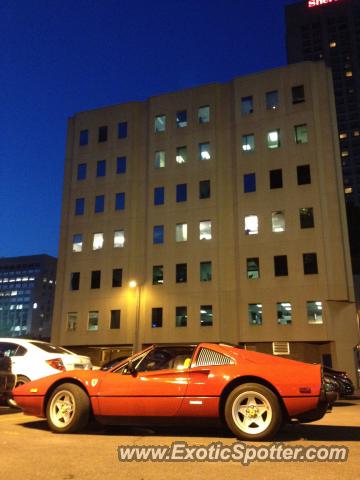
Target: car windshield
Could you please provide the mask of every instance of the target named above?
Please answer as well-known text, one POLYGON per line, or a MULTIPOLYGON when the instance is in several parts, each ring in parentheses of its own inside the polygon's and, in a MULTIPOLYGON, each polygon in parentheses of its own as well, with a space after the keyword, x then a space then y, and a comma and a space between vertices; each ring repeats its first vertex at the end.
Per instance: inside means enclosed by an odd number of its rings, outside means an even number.
POLYGON ((74 353, 70 351, 58 346, 53 345, 49 343, 42 342, 32 341, 31 344, 43 350, 48 353, 68 354, 72 354, 74 353))

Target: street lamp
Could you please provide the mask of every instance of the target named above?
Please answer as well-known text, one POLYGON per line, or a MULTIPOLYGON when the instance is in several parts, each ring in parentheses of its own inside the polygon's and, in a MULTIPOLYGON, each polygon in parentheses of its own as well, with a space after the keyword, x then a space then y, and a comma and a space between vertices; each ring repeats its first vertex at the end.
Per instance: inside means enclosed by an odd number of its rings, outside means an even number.
POLYGON ((136 288, 136 309, 135 318, 134 339, 133 343, 132 354, 133 354, 139 351, 141 347, 140 346, 140 309, 141 291, 141 287, 137 282, 136 280, 132 280, 129 282, 129 286, 132 290, 136 288))

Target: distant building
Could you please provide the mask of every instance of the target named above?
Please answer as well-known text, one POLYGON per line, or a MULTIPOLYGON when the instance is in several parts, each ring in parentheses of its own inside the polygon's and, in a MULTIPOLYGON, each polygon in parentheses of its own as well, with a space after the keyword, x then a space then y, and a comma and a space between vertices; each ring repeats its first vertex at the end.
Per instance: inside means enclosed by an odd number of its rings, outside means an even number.
POLYGON ((0 258, 0 337, 20 337, 50 339, 55 289, 57 259, 47 255, 34 255, 9 258, 0 258))
POLYGON ((331 73, 322 62, 306 62, 238 78, 228 83, 207 85, 153 97, 147 101, 130 103, 79 113, 69 120, 63 200, 60 252, 52 338, 54 342, 99 355, 105 361, 110 354, 130 351, 152 343, 227 341, 255 350, 312 362, 322 362, 354 373, 353 347, 358 340, 345 211, 331 73), (129 280, 136 280, 135 288, 130 288, 129 280))

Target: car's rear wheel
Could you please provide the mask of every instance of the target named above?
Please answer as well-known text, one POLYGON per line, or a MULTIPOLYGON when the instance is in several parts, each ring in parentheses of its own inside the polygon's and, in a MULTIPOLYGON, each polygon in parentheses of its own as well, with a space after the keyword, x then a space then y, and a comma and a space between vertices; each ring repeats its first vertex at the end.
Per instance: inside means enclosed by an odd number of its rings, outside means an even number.
POLYGON ((47 404, 46 413, 48 424, 51 430, 57 433, 72 433, 80 430, 86 426, 88 422, 90 409, 90 403, 89 398, 84 390, 76 384, 66 383, 57 387, 51 395, 47 404))
POLYGON ((232 390, 227 398, 225 405, 225 419, 228 426, 231 430, 239 439, 248 440, 262 440, 273 436, 279 430, 282 420, 282 413, 277 396, 269 389, 262 385, 254 383, 248 383, 239 386, 232 390))
POLYGON ((15 387, 17 387, 25 384, 31 381, 30 380, 28 377, 27 377, 23 375, 18 375, 16 379, 16 382, 15 387))

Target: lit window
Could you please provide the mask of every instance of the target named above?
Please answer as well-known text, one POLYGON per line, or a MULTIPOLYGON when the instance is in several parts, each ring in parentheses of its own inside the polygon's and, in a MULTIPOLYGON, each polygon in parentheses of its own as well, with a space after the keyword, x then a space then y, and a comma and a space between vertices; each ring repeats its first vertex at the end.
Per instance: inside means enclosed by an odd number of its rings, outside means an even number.
POLYGON ((183 202, 187 200, 187 184, 180 184, 176 185, 176 202, 183 202))
POLYGON ((119 310, 111 310, 110 321, 110 329, 120 329, 120 325, 121 311, 119 310))
POLYGON ((165 191, 164 187, 155 187, 154 190, 154 205, 160 205, 164 204, 164 199, 165 191))
POLYGON ((125 194, 124 192, 120 192, 115 194, 115 210, 124 210, 125 208, 125 194))
POLYGON ((87 164, 85 163, 78 165, 77 174, 77 180, 84 180, 86 179, 87 171, 87 164))
POLYGON ((317 254, 315 253, 307 253, 303 254, 303 263, 304 273, 305 275, 312 274, 316 274, 318 273, 317 254))
POLYGON ((114 248, 123 248, 125 243, 125 237, 124 230, 116 230, 115 232, 114 230, 114 235, 113 244, 114 248))
POLYGON ((94 210, 95 213, 100 213, 104 212, 105 201, 105 197, 104 195, 100 195, 95 197, 95 201, 94 210))
POLYGON ((97 311, 90 311, 88 314, 88 324, 87 329, 90 331, 96 331, 98 330, 99 318, 99 312, 97 311))
POLYGON ((162 225, 157 225, 153 227, 153 243, 156 244, 160 244, 164 243, 164 226, 162 225))
POLYGON ((206 142, 207 143, 200 143, 199 146, 199 159, 202 160, 210 160, 211 158, 211 156, 210 143, 206 142))
POLYGON ((122 270, 121 268, 117 268, 112 270, 112 287, 114 288, 123 286, 122 285, 122 270))
POLYGON ((88 144, 89 137, 88 130, 82 130, 81 132, 80 130, 79 141, 80 146, 83 146, 88 144))
POLYGON ((185 306, 177 306, 176 309, 176 327, 186 327, 187 325, 187 317, 188 319, 187 311, 187 307, 185 306))
POLYGON ((165 166, 165 151, 156 151, 155 154, 155 160, 154 162, 155 168, 164 168, 165 166))
POLYGON ((304 85, 300 85, 292 87, 292 103, 294 104, 301 103, 305 101, 305 96, 304 85))
POLYGON ((153 266, 152 280, 152 284, 155 285, 161 285, 164 283, 163 266, 164 265, 156 265, 158 266, 153 266))
POLYGON ((83 248, 83 235, 81 234, 74 234, 73 236, 72 251, 75 252, 81 252, 83 248))
POLYGON ((128 134, 127 122, 119 122, 118 125, 118 138, 121 139, 126 138, 128 134))
POLYGON ((255 173, 251 173, 249 174, 244 174, 243 177, 243 181, 244 193, 256 192, 256 177, 255 173))
POLYGON ((126 173, 127 156, 123 156, 121 157, 117 157, 116 173, 118 174, 122 174, 126 173))
POLYGON ((241 100, 241 112, 243 115, 247 115, 253 113, 253 98, 252 96, 248 96, 246 97, 242 97, 241 100))
POLYGON ((176 224, 176 242, 182 242, 187 241, 187 223, 179 223, 181 224, 176 224))
POLYGON ((187 148, 186 146, 176 147, 176 163, 181 164, 186 163, 187 161, 187 148))
POLYGON ((85 209, 85 199, 83 198, 77 198, 75 202, 75 215, 84 215, 85 209))
POLYGON ((99 143, 106 142, 107 140, 108 135, 108 131, 107 126, 101 126, 103 127, 99 127, 98 134, 98 141, 99 143))
POLYGON ((200 240, 210 240, 212 237, 212 225, 210 220, 205 220, 207 221, 200 221, 199 226, 199 236, 200 240))
POLYGON ((213 316, 212 305, 201 305, 200 308, 200 325, 203 326, 212 326, 213 324, 213 316))
POLYGON ((350 156, 349 155, 349 151, 347 150, 342 150, 341 152, 341 156, 342 158, 350 156))
POLYGON ((347 194, 352 194, 353 189, 351 188, 353 187, 347 187, 344 189, 344 193, 347 194))
POLYGON ((314 227, 314 223, 313 208, 307 207, 309 208, 300 208, 299 212, 300 220, 300 227, 301 229, 312 228, 314 227))
POLYGON ((151 322, 152 328, 161 328, 163 323, 163 309, 158 307, 154 308, 152 308, 152 324, 151 322))
POLYGON ((331 48, 335 48, 337 44, 336 45, 336 41, 332 41, 329 43, 329 47, 331 48))
POLYGON ((276 304, 277 312, 277 323, 281 325, 287 325, 292 323, 292 310, 291 303, 289 302, 281 302, 276 304))
POLYGON ((94 250, 98 250, 103 248, 104 240, 104 234, 102 233, 94 233, 93 236, 93 242, 92 249, 94 250))
POLYGON ((90 288, 93 289, 98 289, 100 288, 101 280, 101 270, 91 271, 91 283, 90 288))
POLYGON ((275 91, 271 91, 266 93, 266 106, 267 110, 276 110, 279 106, 279 99, 278 92, 276 89, 275 91))
POLYGON ((187 281, 187 265, 186 263, 182 263, 180 264, 176 264, 176 283, 186 283, 187 281))
POLYGON ((98 177, 102 177, 106 175, 106 160, 101 160, 97 162, 97 166, 96 175, 98 177))
POLYGON ((345 139, 348 138, 348 134, 345 132, 343 132, 339 134, 339 138, 341 139, 345 139))
POLYGON ((322 324, 323 322, 323 306, 321 301, 307 301, 307 313, 308 323, 311 324, 322 324))
POLYGON ((271 170, 269 173, 269 177, 270 189, 274 189, 281 188, 283 187, 282 170, 283 169, 278 169, 274 170, 271 170))
POLYGON ((203 106, 198 108, 198 118, 199 124, 209 123, 210 121, 210 107, 208 106, 203 106))
POLYGON ((262 304, 248 304, 248 314, 249 324, 252 325, 262 325, 262 304))
POLYGON ((280 255, 278 256, 274 256, 274 275, 277 276, 287 276, 288 274, 288 269, 287 256, 285 255, 280 255))
POLYGON ((77 327, 77 324, 78 316, 77 312, 69 312, 67 315, 67 331, 75 331, 77 327))
POLYGON ((247 235, 251 235, 258 234, 259 231, 258 226, 258 216, 256 215, 249 215, 245 216, 245 224, 244 228, 245 232, 247 235))
POLYGON ((187 111, 185 110, 181 110, 183 111, 178 111, 176 115, 176 124, 177 128, 183 128, 187 126, 188 125, 187 118, 187 111))
POLYGON ((360 131, 358 130, 354 130, 353 132, 353 136, 356 137, 360 136, 360 131))
POLYGON ((210 180, 203 180, 199 182, 199 198, 202 199, 210 198, 211 192, 210 180))
POLYGON ((301 144, 308 143, 308 129, 306 124, 301 124, 303 125, 298 125, 294 126, 295 141, 297 144, 301 144))
POLYGON ((284 212, 282 211, 274 211, 276 212, 272 212, 272 232, 276 233, 285 231, 285 219, 284 212))
POLYGON ((212 280, 212 262, 210 261, 203 261, 205 262, 200 262, 200 281, 203 282, 207 282, 212 280))
POLYGON ((281 147, 280 146, 280 131, 279 129, 275 129, 268 132, 267 137, 267 146, 269 149, 273 149, 281 147))
POLYGON ((242 136, 242 149, 244 152, 248 152, 256 150, 255 149, 255 138, 254 134, 247 134, 242 136))
POLYGON ((166 127, 166 116, 164 115, 159 115, 155 117, 154 122, 154 128, 155 132, 160 132, 165 131, 166 127))
POLYGON ((250 279, 256 279, 260 278, 260 272, 259 259, 258 257, 254 257, 252 258, 247 258, 246 262, 247 266, 247 278, 250 279))
POLYGON ((353 76, 353 72, 351 71, 346 71, 345 74, 346 77, 349 78, 353 76))

